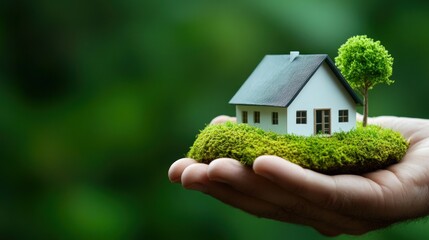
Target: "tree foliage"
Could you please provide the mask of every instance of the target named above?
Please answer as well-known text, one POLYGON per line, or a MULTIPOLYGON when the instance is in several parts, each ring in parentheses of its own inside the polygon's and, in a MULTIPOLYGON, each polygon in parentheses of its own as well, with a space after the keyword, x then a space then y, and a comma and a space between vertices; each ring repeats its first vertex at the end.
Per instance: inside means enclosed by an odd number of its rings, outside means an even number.
POLYGON ((366 126, 368 111, 368 90, 372 89, 375 85, 382 83, 390 85, 395 81, 390 79, 392 72, 393 58, 379 41, 375 41, 365 35, 360 35, 349 38, 338 50, 338 55, 335 59, 335 63, 351 86, 362 94, 364 98, 364 126, 366 126))

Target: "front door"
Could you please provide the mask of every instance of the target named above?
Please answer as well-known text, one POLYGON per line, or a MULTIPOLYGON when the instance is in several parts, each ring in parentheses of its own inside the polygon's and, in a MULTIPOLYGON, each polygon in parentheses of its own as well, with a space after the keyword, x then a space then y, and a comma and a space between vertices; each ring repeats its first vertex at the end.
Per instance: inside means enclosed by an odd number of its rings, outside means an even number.
POLYGON ((315 110, 315 134, 331 134, 331 116, 330 109, 319 109, 315 110))

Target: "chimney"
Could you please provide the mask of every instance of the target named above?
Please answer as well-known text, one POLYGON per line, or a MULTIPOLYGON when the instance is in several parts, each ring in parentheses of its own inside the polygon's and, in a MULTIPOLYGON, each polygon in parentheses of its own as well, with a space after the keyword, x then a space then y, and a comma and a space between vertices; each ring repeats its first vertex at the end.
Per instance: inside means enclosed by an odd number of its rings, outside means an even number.
POLYGON ((290 51, 290 62, 294 61, 295 58, 299 56, 299 51, 290 51))

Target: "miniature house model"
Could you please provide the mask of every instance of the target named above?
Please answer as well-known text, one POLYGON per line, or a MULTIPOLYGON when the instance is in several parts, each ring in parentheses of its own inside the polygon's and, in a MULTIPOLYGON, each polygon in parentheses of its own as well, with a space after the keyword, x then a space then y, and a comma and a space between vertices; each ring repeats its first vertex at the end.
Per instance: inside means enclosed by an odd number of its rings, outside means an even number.
POLYGON ((297 52, 291 52, 290 55, 266 55, 261 62, 229 102, 236 106, 237 123, 247 123, 261 128, 265 130, 285 134, 292 134, 308 136, 315 134, 331 134, 338 131, 348 131, 356 126, 356 105, 362 103, 327 54, 308 55, 301 55, 297 52))

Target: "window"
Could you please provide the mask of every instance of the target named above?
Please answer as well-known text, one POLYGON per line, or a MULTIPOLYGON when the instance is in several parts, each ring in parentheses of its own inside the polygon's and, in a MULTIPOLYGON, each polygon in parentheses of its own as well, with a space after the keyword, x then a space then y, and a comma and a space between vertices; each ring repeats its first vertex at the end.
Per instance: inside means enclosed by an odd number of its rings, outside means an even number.
POLYGON ((339 110, 339 122, 346 122, 350 121, 348 119, 348 110, 339 110))
POLYGON ((278 123, 278 112, 272 112, 272 123, 273 125, 277 125, 278 123))
POLYGON ((306 124, 307 122, 307 111, 297 111, 296 114, 296 124, 306 124))
POLYGON ((242 114, 242 123, 247 123, 248 121, 248 112, 247 111, 243 111, 242 114))
POLYGON ((260 123, 260 112, 259 111, 255 111, 254 114, 254 123, 260 123))

